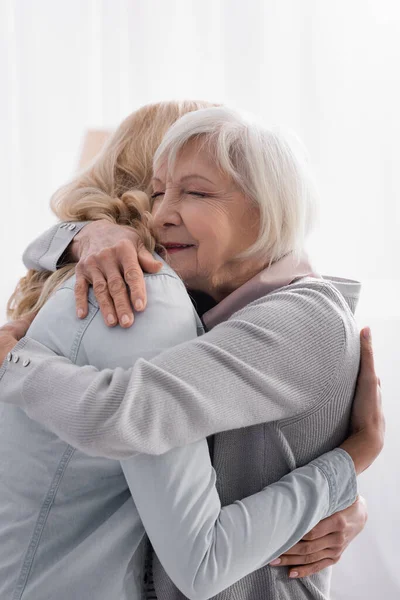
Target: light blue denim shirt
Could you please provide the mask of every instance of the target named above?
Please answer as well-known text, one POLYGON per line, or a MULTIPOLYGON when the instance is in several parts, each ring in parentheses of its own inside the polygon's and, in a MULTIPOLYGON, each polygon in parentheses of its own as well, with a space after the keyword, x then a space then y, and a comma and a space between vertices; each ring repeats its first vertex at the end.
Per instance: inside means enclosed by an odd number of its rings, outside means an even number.
MULTIPOLYGON (((335 449, 254 495, 222 509, 215 485, 216 477, 205 440, 173 450, 161 456, 137 455, 121 462, 87 455, 64 442, 13 405, 0 404, 0 598, 6 600, 137 600, 143 596, 143 578, 146 531, 168 575, 186 596, 197 600, 209 598, 281 554, 295 543, 320 520, 354 502, 356 492, 353 467, 346 453, 335 449)), ((100 369, 131 366, 139 357, 149 359, 169 347, 194 338, 201 332, 201 325, 183 285, 175 273, 165 266, 159 274, 146 276, 148 306, 145 312, 136 315, 134 327, 126 330, 106 327, 92 291, 89 300, 89 315, 84 321, 75 317, 74 277, 67 281, 52 297, 41 311, 29 330, 30 337, 79 365, 91 364, 100 369)), ((6 399, 5 375, 23 386, 23 358, 16 350, 0 370, 2 400, 6 399)))

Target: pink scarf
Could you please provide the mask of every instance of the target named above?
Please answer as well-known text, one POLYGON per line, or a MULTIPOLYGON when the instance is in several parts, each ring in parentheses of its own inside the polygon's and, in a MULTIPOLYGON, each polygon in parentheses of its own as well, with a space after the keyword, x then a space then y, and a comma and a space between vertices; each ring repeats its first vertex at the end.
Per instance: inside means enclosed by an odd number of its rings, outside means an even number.
POLYGON ((292 255, 292 252, 262 271, 230 294, 214 307, 203 315, 203 322, 208 330, 226 320, 234 313, 253 301, 268 294, 273 291, 288 285, 298 279, 309 277, 319 278, 320 277, 314 270, 305 251, 298 260, 292 255))

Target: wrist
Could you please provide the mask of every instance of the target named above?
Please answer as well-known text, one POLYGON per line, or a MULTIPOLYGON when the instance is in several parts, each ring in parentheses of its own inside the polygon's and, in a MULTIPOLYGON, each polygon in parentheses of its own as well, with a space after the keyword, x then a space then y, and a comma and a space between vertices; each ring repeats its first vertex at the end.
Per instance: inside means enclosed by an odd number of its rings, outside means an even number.
POLYGON ((69 262, 78 262, 80 258, 80 240, 75 237, 68 247, 69 262))
POLYGON ((371 465, 380 453, 383 445, 375 431, 363 431, 365 430, 353 434, 343 442, 340 448, 344 450, 349 454, 353 461, 356 474, 359 475, 371 465))

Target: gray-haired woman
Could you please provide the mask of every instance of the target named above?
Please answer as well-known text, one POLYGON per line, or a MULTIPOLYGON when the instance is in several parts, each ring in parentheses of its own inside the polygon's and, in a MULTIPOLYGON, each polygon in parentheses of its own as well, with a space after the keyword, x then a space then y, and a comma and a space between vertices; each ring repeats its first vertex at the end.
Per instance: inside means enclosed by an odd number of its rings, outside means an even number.
MULTIPOLYGON (((212 453, 222 505, 260 491, 289 472, 340 444, 353 458, 358 473, 369 465, 381 448, 382 428, 378 404, 373 404, 377 426, 369 426, 344 442, 359 365, 359 339, 352 313, 357 299, 358 287, 354 282, 328 281, 318 277, 302 253, 304 240, 312 222, 313 194, 305 163, 282 137, 249 122, 226 108, 212 108, 186 115, 169 130, 156 156, 153 186, 154 227, 172 266, 190 289, 207 294, 217 305, 202 316, 209 332, 196 340, 188 341, 149 360, 139 359, 131 370, 104 371, 73 365, 27 338, 20 343, 4 372, 11 387, 19 373, 16 392, 9 388, 4 400, 20 404, 32 418, 40 421, 70 443, 89 453, 122 459, 136 452, 161 453, 216 433, 212 453), (366 451, 365 440, 372 445, 366 451)), ((222 593, 222 597, 262 598, 328 598, 330 574, 325 571, 311 578, 289 580, 282 569, 271 569, 261 560, 258 570, 250 574, 248 535, 240 537, 244 552, 238 557, 233 535, 231 551, 226 539, 214 542, 225 546, 226 567, 232 568, 232 559, 245 577, 222 593)), ((111 295, 120 311, 126 293, 121 279, 105 255, 104 271, 96 260, 92 282, 99 292, 103 315, 112 315, 111 295), (105 281, 110 281, 110 295, 105 281)), ((328 475, 331 494, 336 495, 341 477, 348 467, 348 455, 336 449, 336 475, 328 475)), ((209 547, 196 572, 218 580, 226 568, 221 564, 210 565, 209 547)), ((158 497, 169 484, 158 472, 153 481, 154 494, 146 499, 156 514, 158 497)), ((156 580, 163 596, 173 597, 177 593, 156 562, 156 580)), ((186 564, 174 566, 166 545, 159 550, 162 563, 188 570, 192 556, 188 546, 186 564)), ((150 539, 156 538, 163 521, 157 518, 146 526, 150 539)), ((254 534, 244 510, 242 525, 254 534)), ((129 315, 120 314, 122 324, 129 324, 129 315)), ((179 490, 179 483, 172 478, 172 486, 179 490)), ((284 524, 275 523, 276 532, 284 524)), ((93 256, 85 266, 95 263, 93 256)), ((127 280, 132 272, 126 267, 127 280)))

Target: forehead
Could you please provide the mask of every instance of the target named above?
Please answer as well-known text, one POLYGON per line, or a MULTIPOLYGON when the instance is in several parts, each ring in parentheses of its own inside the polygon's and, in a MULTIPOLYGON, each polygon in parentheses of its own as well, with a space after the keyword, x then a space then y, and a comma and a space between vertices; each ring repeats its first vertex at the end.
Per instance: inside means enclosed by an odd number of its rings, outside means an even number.
POLYGON ((168 165, 168 159, 165 160, 154 169, 154 176, 162 180, 170 179, 176 181, 193 174, 201 175, 203 174, 214 179, 224 177, 224 175, 218 165, 216 159, 215 154, 208 144, 204 143, 204 140, 195 139, 189 141, 178 153, 172 165, 168 165))

